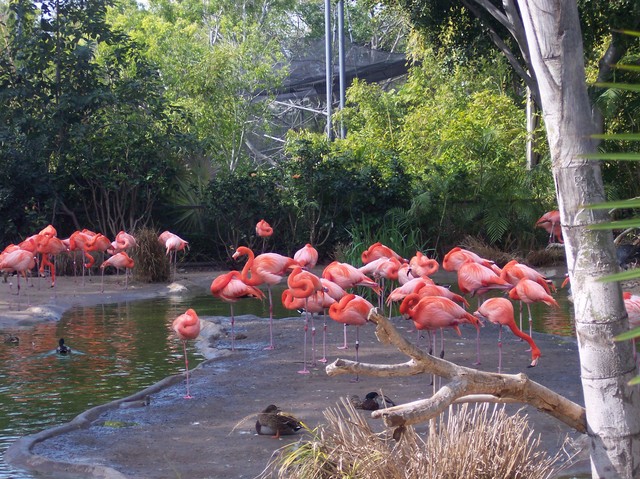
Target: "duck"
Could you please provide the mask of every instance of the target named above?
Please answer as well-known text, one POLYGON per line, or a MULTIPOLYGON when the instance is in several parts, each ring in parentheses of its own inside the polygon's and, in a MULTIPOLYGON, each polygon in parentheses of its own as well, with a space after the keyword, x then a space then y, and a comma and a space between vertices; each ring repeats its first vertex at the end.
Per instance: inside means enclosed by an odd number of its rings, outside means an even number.
POLYGON ((71 349, 67 346, 64 343, 64 338, 60 338, 59 340, 59 344, 56 350, 57 353, 62 355, 66 355, 71 353, 71 349))
POLYGON ((273 438, 280 438, 281 435, 291 435, 303 428, 303 424, 300 420, 293 416, 280 410, 277 406, 271 404, 261 412, 258 415, 255 428, 258 435, 264 435, 271 434, 273 438))
POLYGON ((4 343, 19 344, 19 337, 16 336, 11 334, 5 334, 4 343))
POLYGON ((364 400, 360 400, 359 396, 355 395, 350 396, 349 400, 353 406, 357 409, 361 409, 370 411, 374 411, 382 408, 386 408, 391 407, 396 405, 393 401, 386 396, 380 394, 376 392, 370 392, 365 396, 364 400))

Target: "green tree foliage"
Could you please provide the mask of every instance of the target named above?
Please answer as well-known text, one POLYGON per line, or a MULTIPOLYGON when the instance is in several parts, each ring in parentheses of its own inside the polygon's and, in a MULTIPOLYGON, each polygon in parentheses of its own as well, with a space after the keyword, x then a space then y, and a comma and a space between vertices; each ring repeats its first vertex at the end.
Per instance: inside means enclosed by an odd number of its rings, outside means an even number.
POLYGON ((162 94, 163 88, 155 68, 136 54, 136 47, 124 34, 112 29, 105 20, 110 1, 81 2, 69 1, 47 1, 36 4, 25 0, 13 0, 4 16, 4 47, 1 52, 0 98, 3 103, 0 154, 11 164, 12 183, 5 184, 6 200, 0 207, 8 213, 12 226, 9 232, 21 237, 31 234, 37 225, 26 223, 25 218, 37 210, 47 215, 46 222, 56 222, 61 234, 85 227, 113 235, 120 229, 130 229, 149 222, 148 211, 165 190, 167 173, 176 159, 177 139, 169 110, 162 94), (37 188, 24 188, 29 183, 37 188))

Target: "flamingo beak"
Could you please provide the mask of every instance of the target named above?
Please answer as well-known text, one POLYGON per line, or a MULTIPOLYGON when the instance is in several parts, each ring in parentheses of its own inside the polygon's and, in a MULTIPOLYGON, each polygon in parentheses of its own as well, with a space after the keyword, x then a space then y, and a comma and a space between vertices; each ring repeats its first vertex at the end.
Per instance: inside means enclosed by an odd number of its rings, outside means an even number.
POLYGON ((538 362, 539 358, 535 358, 531 363, 528 367, 527 365, 528 368, 532 368, 536 366, 538 362))

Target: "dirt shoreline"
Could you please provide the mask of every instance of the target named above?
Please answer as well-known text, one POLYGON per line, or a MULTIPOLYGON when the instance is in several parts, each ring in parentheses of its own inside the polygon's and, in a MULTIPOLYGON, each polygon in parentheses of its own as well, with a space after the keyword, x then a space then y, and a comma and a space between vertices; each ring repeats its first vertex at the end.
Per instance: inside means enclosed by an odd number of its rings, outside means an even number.
MULTIPOLYGON (((309 368, 310 374, 297 374, 302 367, 303 320, 299 317, 277 320, 274 326, 276 349, 268 352, 262 348, 268 343, 268 319, 248 315, 237 318, 236 327, 247 338, 238 342, 236 352, 217 350, 215 337, 202 339, 198 347, 210 347, 220 355, 202 363, 193 371, 191 387, 193 399, 184 399, 184 377, 180 375, 170 377, 135 395, 88 410, 68 423, 19 439, 6 451, 5 460, 14 466, 36 472, 44 477, 154 479, 179 478, 253 478, 262 471, 274 451, 285 444, 299 439, 300 435, 284 437, 280 440, 254 434, 255 413, 272 403, 297 415, 312 428, 324 422, 323 409, 336 406, 341 397, 381 390, 400 404, 432 395, 431 379, 423 375, 404 378, 375 378, 360 376, 358 383, 349 375, 328 377, 321 362, 309 368)), ((60 278, 54 289, 34 286, 29 291, 31 309, 16 309, 12 294, 0 294, 0 329, 8 325, 28 327, 39 321, 57 320, 66 309, 74 306, 136 300, 173 294, 194 294, 207 288, 218 272, 179 272, 173 284, 130 284, 126 292, 116 276, 105 277, 104 294, 99 277, 81 287, 70 278, 60 278)), ((505 341, 505 372, 511 374, 525 373, 529 378, 583 405, 577 346, 575 340, 537 333, 535 339, 543 354, 538 368, 525 369, 529 359, 523 345, 508 335, 505 341)), ((532 407, 525 406, 523 410, 536 434, 541 434, 542 448, 553 453, 561 449, 566 435, 579 444, 587 438, 532 407)), ((373 324, 360 328, 360 361, 374 363, 399 363, 408 359, 394 348, 381 345, 375 337, 373 324)), ((446 334, 447 358, 463 366, 475 367, 475 329, 463 328, 463 337, 446 334)), ((342 343, 342 327, 329 321, 327 332, 327 359, 331 362, 338 358, 353 359, 353 330, 349 331, 350 349, 340 350, 335 347, 342 343)), ((488 325, 481 333, 482 363, 478 369, 495 372, 497 365, 496 343, 497 329, 488 325)), ((228 327, 228 317, 203 317, 215 332, 228 327)), ((583 458, 569 470, 574 474, 590 474, 589 462, 583 458)), ((316 319, 316 342, 319 358, 322 354, 321 323, 316 319)), ((409 322, 394 318, 394 324, 409 333, 409 322)), ((381 423, 371 420, 376 430, 385 429, 381 423)), ((426 432, 426 426, 417 426, 418 432, 426 432)), ((513 412, 521 406, 507 406, 513 412)))

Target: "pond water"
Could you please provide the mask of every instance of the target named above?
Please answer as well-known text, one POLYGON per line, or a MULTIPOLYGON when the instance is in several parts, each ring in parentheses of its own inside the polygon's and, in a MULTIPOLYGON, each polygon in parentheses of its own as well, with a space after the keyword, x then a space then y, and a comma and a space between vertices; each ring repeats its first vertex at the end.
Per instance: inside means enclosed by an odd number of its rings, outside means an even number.
MULTIPOLYGON (((229 305, 209 295, 188 298, 175 297, 71 309, 59 321, 44 323, 30 329, 3 330, 0 334, 14 334, 20 338, 19 345, 0 343, 0 455, 18 437, 34 433, 69 421, 82 412, 95 406, 128 396, 184 369, 183 347, 170 328, 174 318, 192 306, 200 316, 229 316, 229 305), (60 337, 64 337, 73 354, 66 356, 56 355, 55 350, 60 337)), ((561 306, 559 310, 552 310, 544 305, 533 308, 535 331, 567 336, 573 335, 572 307, 567 300, 566 291, 560 291, 555 296, 561 306)), ((254 314, 268 319, 268 302, 251 300, 237 302, 234 308, 235 315, 254 314)), ((0 479, 30 479, 36 477, 25 471, 15 470, 2 460, 0 464, 0 479)), ((204 360, 193 348, 193 342, 189 342, 188 349, 190 369, 204 360)), ((292 312, 285 309, 276 300, 274 316, 280 318, 292 316, 292 312)), ((281 291, 274 291, 274 298, 279 298, 281 291)))

